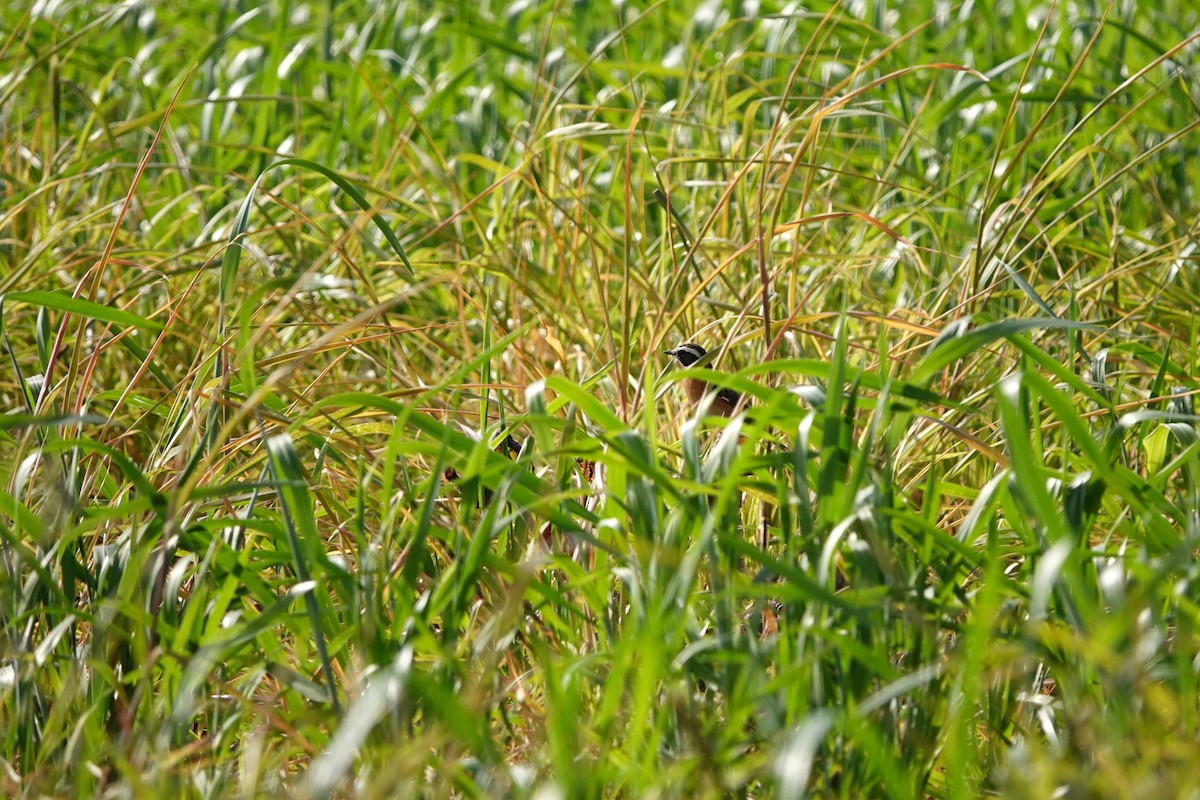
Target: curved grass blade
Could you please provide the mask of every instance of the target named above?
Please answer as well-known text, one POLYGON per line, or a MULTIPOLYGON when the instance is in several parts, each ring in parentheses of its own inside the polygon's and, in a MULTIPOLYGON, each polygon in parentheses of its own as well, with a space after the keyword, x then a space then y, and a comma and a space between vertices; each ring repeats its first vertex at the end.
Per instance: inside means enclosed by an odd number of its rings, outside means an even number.
POLYGON ((921 385, 933 379, 942 368, 980 348, 1002 339, 1009 339, 1025 331, 1047 329, 1080 330, 1103 330, 1095 324, 1058 319, 1032 318, 1028 319, 1013 319, 992 323, 935 341, 931 349, 908 377, 908 383, 921 385))
POLYGON ((158 332, 163 329, 163 324, 122 309, 76 297, 65 291, 25 290, 7 293, 2 299, 11 302, 23 302, 50 309, 113 324, 120 327, 137 328, 158 332))

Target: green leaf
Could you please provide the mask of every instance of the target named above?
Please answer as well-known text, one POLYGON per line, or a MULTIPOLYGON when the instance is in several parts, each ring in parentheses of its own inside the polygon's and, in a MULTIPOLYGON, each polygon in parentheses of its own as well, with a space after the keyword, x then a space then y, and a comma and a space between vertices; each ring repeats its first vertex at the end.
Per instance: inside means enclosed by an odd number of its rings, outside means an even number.
POLYGON ((26 290, 11 292, 0 298, 4 302, 22 302, 75 315, 113 324, 125 328, 139 328, 158 332, 163 329, 163 324, 127 311, 75 297, 64 291, 26 290))

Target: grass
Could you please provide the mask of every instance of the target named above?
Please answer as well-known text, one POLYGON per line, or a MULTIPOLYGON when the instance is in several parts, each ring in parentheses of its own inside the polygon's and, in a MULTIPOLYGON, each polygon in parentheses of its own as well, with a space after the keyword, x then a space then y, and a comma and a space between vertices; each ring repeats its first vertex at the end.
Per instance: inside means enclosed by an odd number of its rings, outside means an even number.
POLYGON ((63 0, 0 9, 0 404, 0 792, 17 797, 969 797, 1200 797, 1200 566, 1198 237, 1200 13, 1189 3, 833 4, 336 3, 91 3, 63 0), (684 407, 676 383, 691 374, 747 393, 752 415, 726 423, 684 407), (702 368, 671 370, 661 351, 691 338, 718 354, 702 368))

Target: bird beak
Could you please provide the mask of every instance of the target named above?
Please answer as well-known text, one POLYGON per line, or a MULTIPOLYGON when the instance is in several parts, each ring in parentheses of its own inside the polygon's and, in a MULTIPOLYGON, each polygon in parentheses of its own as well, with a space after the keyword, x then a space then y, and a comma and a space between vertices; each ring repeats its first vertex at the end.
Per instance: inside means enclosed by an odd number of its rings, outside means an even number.
POLYGON ((663 354, 671 356, 674 356, 676 352, 675 349, 673 349, 664 351, 663 350, 663 354))

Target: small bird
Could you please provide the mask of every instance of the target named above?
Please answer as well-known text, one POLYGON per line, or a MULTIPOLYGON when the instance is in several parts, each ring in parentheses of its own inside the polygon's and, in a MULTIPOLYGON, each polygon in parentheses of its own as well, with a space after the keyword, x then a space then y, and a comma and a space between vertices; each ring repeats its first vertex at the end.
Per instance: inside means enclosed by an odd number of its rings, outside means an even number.
MULTIPOLYGON (((515 461, 523 449, 523 444, 510 433, 494 448, 497 453, 515 461)), ((468 494, 473 494, 477 507, 490 502, 493 495, 492 491, 483 486, 481 493, 477 491, 478 487, 472 487, 468 494)), ((459 480, 460 474, 452 467, 446 467, 443 473, 443 478, 448 484, 459 480)), ((482 435, 470 427, 459 424, 465 434, 477 442, 482 441, 482 435)))
MULTIPOLYGON (((684 392, 690 404, 698 404, 709 391, 715 391, 709 410, 714 415, 729 417, 737 410, 741 401, 740 395, 732 389, 709 386, 705 381, 690 377, 682 380, 684 392)), ((664 351, 664 354, 674 357, 682 367, 693 366, 707 355, 706 350, 698 344, 687 342, 673 349, 664 351)))

